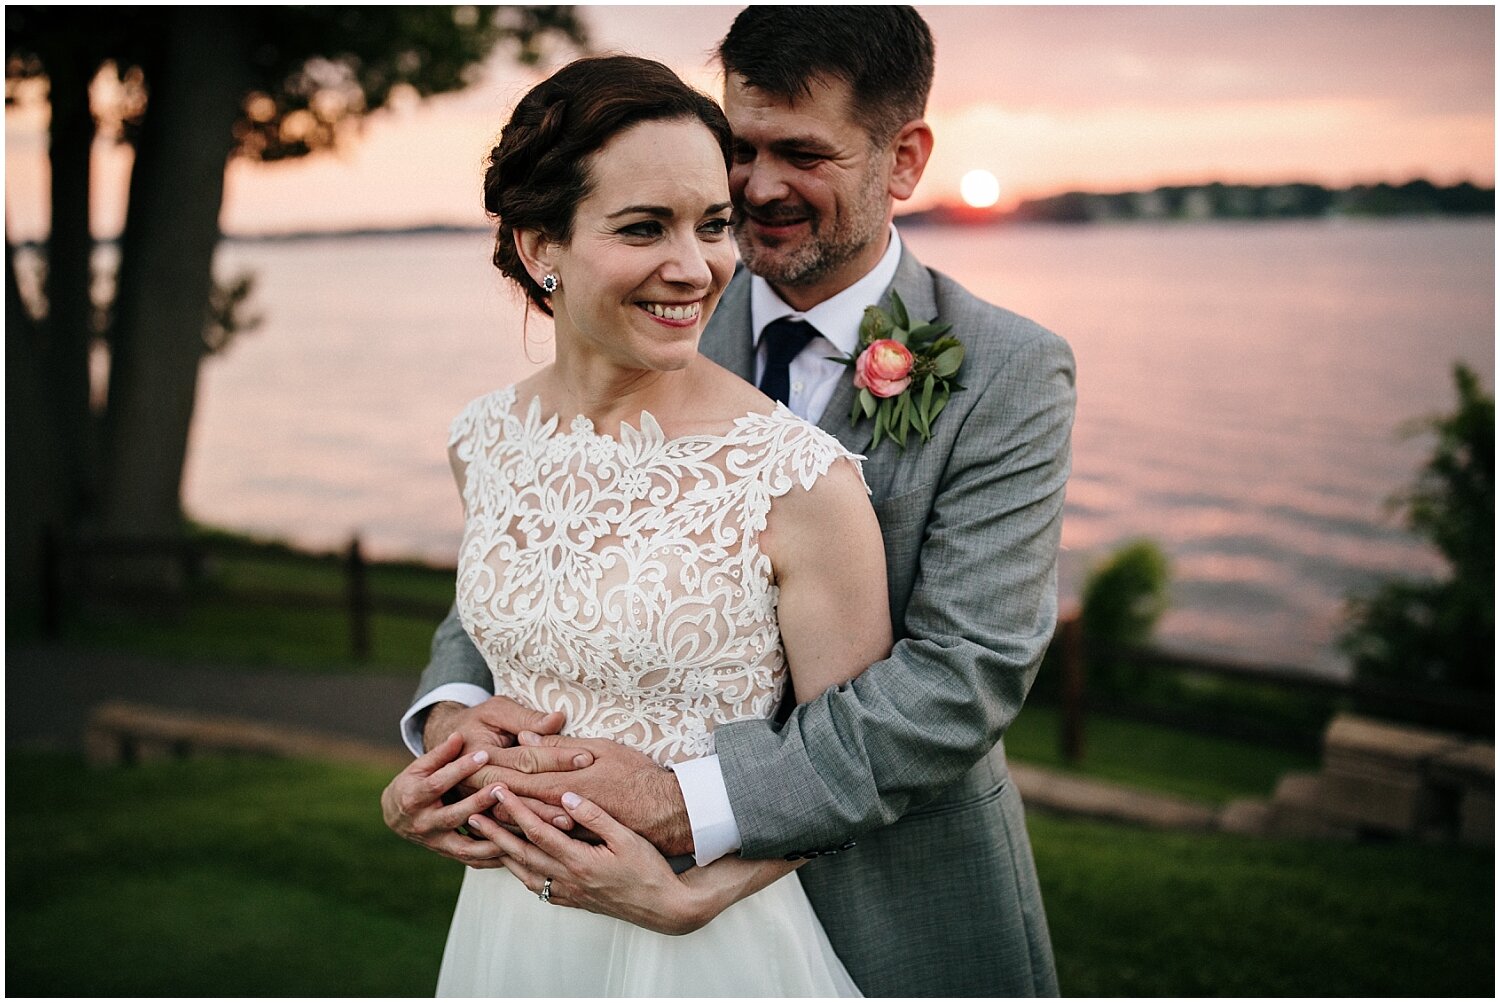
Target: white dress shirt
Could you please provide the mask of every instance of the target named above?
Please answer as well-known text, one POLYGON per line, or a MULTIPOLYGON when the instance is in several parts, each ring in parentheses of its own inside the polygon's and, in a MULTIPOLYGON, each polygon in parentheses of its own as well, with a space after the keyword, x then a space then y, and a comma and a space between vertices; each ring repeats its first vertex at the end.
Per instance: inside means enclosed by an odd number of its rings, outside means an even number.
MULTIPOLYGON (((779 319, 805 320, 819 332, 789 364, 789 410, 812 423, 818 423, 840 379, 853 379, 850 369, 826 357, 851 354, 858 345, 858 330, 866 308, 876 304, 894 278, 901 254, 901 242, 895 227, 891 226, 888 248, 874 268, 854 284, 802 313, 790 307, 760 276, 751 276, 751 327, 755 348, 755 378, 758 385, 767 361, 761 335, 768 324, 779 319)), ((672 768, 682 791, 694 839, 696 863, 703 866, 741 847, 741 835, 730 804, 717 754, 675 764, 672 768)), ((401 723, 405 743, 415 756, 423 752, 421 729, 425 709, 438 702, 451 700, 473 707, 492 696, 481 687, 466 683, 449 683, 434 689, 408 710, 401 723)))

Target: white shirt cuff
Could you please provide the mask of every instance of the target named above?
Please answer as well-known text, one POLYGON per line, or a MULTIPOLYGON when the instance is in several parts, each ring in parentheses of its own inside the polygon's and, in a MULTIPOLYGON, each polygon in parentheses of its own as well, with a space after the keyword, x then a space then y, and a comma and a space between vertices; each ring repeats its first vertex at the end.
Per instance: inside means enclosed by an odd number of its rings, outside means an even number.
POLYGON ((468 707, 474 707, 490 699, 493 694, 481 687, 470 683, 455 682, 441 685, 432 690, 411 706, 402 719, 400 724, 403 741, 414 756, 421 756, 425 751, 422 733, 426 718, 426 710, 437 702, 452 701, 461 703, 468 707))
POLYGON ((672 766, 680 786, 688 814, 694 842, 694 859, 700 867, 741 848, 741 837, 729 800, 718 756, 710 755, 701 758, 680 762, 672 766))

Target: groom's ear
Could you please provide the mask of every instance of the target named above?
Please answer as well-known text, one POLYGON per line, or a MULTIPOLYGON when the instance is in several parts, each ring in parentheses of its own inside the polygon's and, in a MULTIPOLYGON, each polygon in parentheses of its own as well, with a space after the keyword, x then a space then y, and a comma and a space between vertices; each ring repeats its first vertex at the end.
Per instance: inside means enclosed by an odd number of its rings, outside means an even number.
POLYGON ((557 245, 539 230, 521 229, 513 230, 513 239, 518 256, 533 280, 539 285, 546 275, 554 273, 555 267, 554 257, 557 245))
POLYGON ((902 127, 892 142, 893 166, 888 192, 895 200, 905 200, 911 197, 924 172, 933 148, 934 138, 930 128, 924 120, 913 120, 902 127))

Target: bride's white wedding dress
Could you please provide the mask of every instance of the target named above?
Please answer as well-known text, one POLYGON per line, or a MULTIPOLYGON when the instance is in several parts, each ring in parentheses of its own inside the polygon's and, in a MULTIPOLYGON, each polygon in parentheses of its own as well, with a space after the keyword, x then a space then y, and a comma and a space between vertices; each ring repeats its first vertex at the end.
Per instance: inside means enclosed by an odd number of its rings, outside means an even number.
MULTIPOLYGON (((857 462, 835 439, 778 405, 771 414, 746 414, 718 433, 666 438, 653 416, 642 411, 639 429, 623 425, 618 439, 599 434, 581 415, 561 430, 555 417, 544 421, 534 398, 525 414, 516 413, 514 387, 477 398, 453 422, 450 442, 462 466, 466 527, 459 560, 457 600, 462 621, 493 673, 496 692, 538 709, 566 711, 568 735, 613 739, 641 750, 664 765, 711 753, 717 724, 772 714, 785 679, 770 564, 756 543, 774 499, 797 487, 807 489, 841 457, 857 462)), ((595 914, 543 903, 503 869, 466 870, 436 988, 439 996, 858 996, 793 874, 728 908, 704 928, 683 937, 666 936, 595 914)))

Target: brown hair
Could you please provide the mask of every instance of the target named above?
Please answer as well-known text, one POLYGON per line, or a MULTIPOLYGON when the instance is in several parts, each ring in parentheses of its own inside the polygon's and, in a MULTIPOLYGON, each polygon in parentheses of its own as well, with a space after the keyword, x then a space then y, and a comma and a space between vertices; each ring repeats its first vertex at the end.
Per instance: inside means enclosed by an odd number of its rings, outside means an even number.
POLYGON ((663 64, 631 55, 584 58, 567 65, 527 93, 520 101, 489 156, 483 187, 485 210, 499 223, 492 263, 521 287, 533 304, 549 316, 553 313, 547 295, 526 270, 515 248, 514 234, 517 229, 537 230, 555 242, 569 240, 576 208, 592 191, 588 159, 615 135, 643 121, 697 119, 714 135, 728 166, 730 159, 730 128, 722 112, 711 99, 688 86, 663 64))
POLYGON ((865 128, 875 146, 885 145, 907 122, 923 117, 934 73, 935 50, 929 28, 918 12, 910 6, 807 6, 757 5, 741 10, 716 52, 726 72, 743 76, 748 85, 790 102, 809 94, 812 82, 822 75, 845 81, 851 89, 851 115, 865 128))

